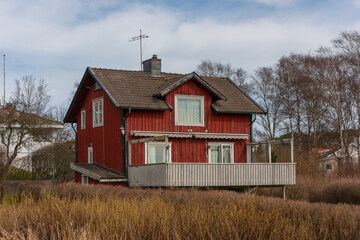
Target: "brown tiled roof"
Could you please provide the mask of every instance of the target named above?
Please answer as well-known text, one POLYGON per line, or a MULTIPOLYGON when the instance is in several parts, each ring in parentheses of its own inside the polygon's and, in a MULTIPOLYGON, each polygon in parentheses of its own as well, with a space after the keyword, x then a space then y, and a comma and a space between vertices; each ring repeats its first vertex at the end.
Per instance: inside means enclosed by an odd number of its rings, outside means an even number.
MULTIPOLYGON (((118 104, 118 107, 129 107, 143 109, 149 109, 166 110, 170 107, 161 99, 152 96, 157 95, 168 88, 174 85, 177 81, 181 81, 186 75, 180 74, 162 73, 163 77, 159 78, 152 77, 143 71, 132 71, 92 68, 97 79, 100 80, 109 92, 114 98, 118 104)), ((249 97, 245 94, 234 84, 228 78, 212 77, 205 77, 201 76, 201 78, 227 99, 217 101, 212 104, 213 108, 218 112, 231 113, 264 113, 264 111, 249 97)))
POLYGON ((218 112, 225 113, 255 113, 262 114, 266 112, 251 98, 247 95, 228 78, 208 77, 202 77, 210 84, 220 92, 226 96, 227 100, 220 100, 212 103, 212 107, 218 112))
POLYGON ((75 103, 83 101, 80 99, 85 96, 86 92, 82 86, 88 84, 91 78, 96 80, 112 101, 117 108, 128 108, 152 110, 169 110, 173 108, 161 98, 175 87, 178 86, 178 81, 180 85, 187 81, 189 76, 193 77, 207 88, 216 98, 221 100, 213 102, 212 106, 215 111, 222 113, 233 113, 237 114, 244 113, 264 113, 260 106, 243 92, 227 78, 211 77, 205 77, 197 75, 196 73, 185 74, 162 73, 162 77, 152 77, 147 73, 143 71, 137 71, 119 70, 96 68, 87 68, 82 81, 77 91, 66 116, 63 122, 75 122, 76 113, 79 106, 75 103))
POLYGON ((98 81, 100 81, 109 92, 118 105, 117 107, 125 108, 129 107, 139 109, 167 110, 171 109, 163 100, 159 98, 152 97, 154 91, 160 87, 166 80, 175 78, 180 76, 176 74, 163 74, 164 78, 150 77, 145 71, 132 71, 114 70, 95 68, 92 69, 98 81))

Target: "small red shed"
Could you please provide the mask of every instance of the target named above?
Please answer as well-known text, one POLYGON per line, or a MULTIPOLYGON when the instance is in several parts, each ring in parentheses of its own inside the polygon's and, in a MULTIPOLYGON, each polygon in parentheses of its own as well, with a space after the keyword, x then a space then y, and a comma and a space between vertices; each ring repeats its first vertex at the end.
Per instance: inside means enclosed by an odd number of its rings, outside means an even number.
POLYGON ((144 71, 133 71, 93 68, 87 67, 63 122, 77 124, 77 133, 76 137, 77 155, 76 162, 70 166, 76 171, 76 182, 116 184, 135 186, 209 186, 236 185, 242 184, 230 180, 226 182, 224 178, 237 178, 241 170, 238 166, 248 163, 246 143, 251 139, 253 114, 265 114, 264 110, 228 78, 198 76, 195 72, 186 74, 161 73, 161 60, 155 56, 143 62, 144 71))

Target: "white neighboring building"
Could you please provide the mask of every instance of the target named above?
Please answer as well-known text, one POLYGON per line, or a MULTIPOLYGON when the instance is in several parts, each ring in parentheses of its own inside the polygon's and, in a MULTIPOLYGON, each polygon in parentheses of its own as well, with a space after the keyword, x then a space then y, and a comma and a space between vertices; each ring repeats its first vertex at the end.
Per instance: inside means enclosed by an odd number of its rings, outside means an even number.
MULTIPOLYGON (((31 157, 32 153, 44 147, 53 144, 55 141, 56 132, 63 129, 63 123, 51 120, 35 115, 25 113, 33 118, 39 124, 38 126, 39 128, 50 129, 52 130, 52 135, 47 139, 43 139, 37 138, 31 135, 29 140, 27 146, 22 146, 19 150, 17 156, 12 163, 11 166, 25 170, 30 171, 32 170, 31 157)), ((0 137, 0 147, 5 148, 4 144, 2 143, 0 137)), ((13 109, 10 111, 14 111, 18 114, 25 114, 13 109)), ((11 145, 11 149, 15 148, 11 145)))
MULTIPOLYGON (((337 169, 339 159, 343 159, 344 155, 344 152, 340 149, 333 149, 335 150, 329 149, 322 149, 319 151, 320 150, 316 151, 320 154, 320 159, 318 160, 320 165, 320 168, 326 172, 327 173, 329 173, 337 169)), ((358 149, 357 144, 353 143, 349 144, 348 150, 350 158, 349 160, 351 164, 358 164, 358 149)))

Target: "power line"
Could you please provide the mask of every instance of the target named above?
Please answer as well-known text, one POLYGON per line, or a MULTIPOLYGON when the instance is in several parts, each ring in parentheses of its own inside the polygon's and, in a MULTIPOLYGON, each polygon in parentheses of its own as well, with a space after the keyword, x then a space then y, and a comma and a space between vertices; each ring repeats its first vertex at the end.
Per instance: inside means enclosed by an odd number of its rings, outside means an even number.
POLYGON ((150 37, 146 35, 141 33, 141 28, 140 30, 140 34, 137 36, 131 38, 128 42, 130 42, 140 40, 140 60, 141 70, 143 70, 142 61, 142 40, 143 38, 147 38, 150 37))

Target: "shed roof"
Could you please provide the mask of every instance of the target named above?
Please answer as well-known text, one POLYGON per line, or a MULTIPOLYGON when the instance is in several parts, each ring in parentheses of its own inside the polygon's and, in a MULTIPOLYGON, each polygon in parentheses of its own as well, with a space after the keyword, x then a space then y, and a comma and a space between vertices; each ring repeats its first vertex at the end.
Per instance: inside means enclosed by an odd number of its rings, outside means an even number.
POLYGON ((124 175, 113 170, 99 165, 94 163, 71 163, 70 165, 72 169, 96 180, 100 182, 121 182, 126 181, 126 179, 124 175))

